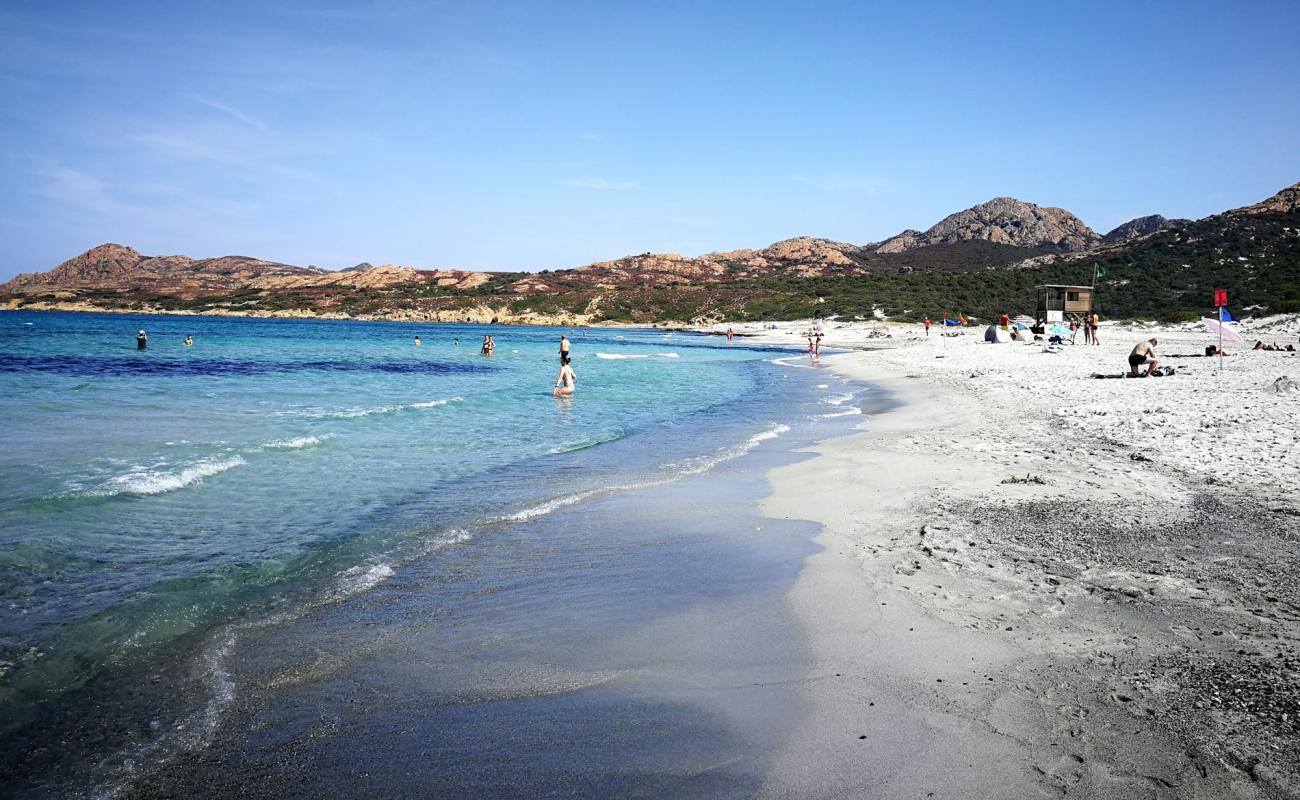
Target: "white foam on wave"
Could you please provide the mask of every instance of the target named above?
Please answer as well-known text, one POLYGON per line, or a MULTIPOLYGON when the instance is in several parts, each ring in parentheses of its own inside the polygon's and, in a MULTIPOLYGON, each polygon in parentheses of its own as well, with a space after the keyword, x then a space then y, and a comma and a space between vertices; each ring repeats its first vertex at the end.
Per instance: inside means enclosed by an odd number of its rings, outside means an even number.
POLYGON ((122 494, 153 495, 176 490, 247 463, 242 457, 237 455, 228 458, 203 460, 175 471, 139 468, 125 474, 113 477, 96 489, 78 493, 87 496, 110 496, 122 494))
POLYGON ((421 409, 434 408, 444 406, 450 403, 463 401, 463 397, 454 397, 410 404, 408 408, 417 409, 421 409))
POLYGON ((331 438, 331 434, 325 434, 318 436, 306 436, 289 439, 271 441, 260 446, 264 449, 300 449, 310 447, 318 444, 327 439, 331 438))
POLYGON ((863 413, 861 408, 856 407, 851 407, 845 410, 819 415, 819 418, 823 419, 859 415, 863 413))
POLYGON ((649 358, 649 354, 621 354, 599 353, 599 352, 594 355, 598 358, 608 360, 641 359, 649 358))
POLYGON ((409 410, 421 410, 441 407, 451 403, 464 401, 462 397, 447 398, 408 404, 397 404, 365 408, 356 408, 336 410, 313 409, 291 412, 292 415, 309 418, 326 418, 343 419, 360 418, 375 415, 391 414, 409 410))
POLYGON ((815 364, 804 363, 803 356, 789 356, 780 358, 769 359, 765 360, 769 363, 778 364, 782 366, 798 368, 813 369, 819 368, 815 364))
POLYGON ((667 353, 662 353, 656 354, 660 357, 667 358, 678 358, 681 356, 677 353, 673 352, 669 352, 667 353))
POLYGON ((839 395, 834 397, 823 398, 822 402, 834 406, 840 406, 853 399, 854 395, 850 393, 850 394, 839 395))
POLYGON ((550 513, 558 509, 575 504, 589 498, 600 494, 640 487, 627 486, 629 487, 611 487, 586 491, 557 497, 532 507, 500 517, 500 521, 514 522, 531 520, 550 513))
POLYGON ((372 589, 395 574, 391 565, 383 562, 357 565, 340 573, 337 591, 341 596, 351 596, 372 589))
POLYGON ((704 473, 721 463, 735 459, 748 453, 763 442, 777 438, 790 430, 789 426, 779 423, 771 423, 767 430, 752 435, 739 445, 722 448, 713 454, 694 458, 682 463, 681 475, 692 476, 704 473))

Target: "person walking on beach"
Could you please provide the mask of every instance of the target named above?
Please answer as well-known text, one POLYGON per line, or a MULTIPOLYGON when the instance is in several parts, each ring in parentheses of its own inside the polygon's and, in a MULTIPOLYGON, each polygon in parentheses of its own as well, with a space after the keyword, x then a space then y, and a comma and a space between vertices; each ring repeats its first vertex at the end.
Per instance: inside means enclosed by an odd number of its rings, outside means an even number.
POLYGON ((555 397, 562 397, 571 396, 574 392, 576 385, 576 375, 570 364, 569 359, 565 357, 562 362, 553 393, 555 397))
POLYGON ((923 324, 926 337, 930 336, 931 320, 927 317, 923 319, 923 324))
POLYGON ((1099 345, 1098 333, 1099 319, 1099 315, 1094 312, 1091 316, 1090 321, 1090 330, 1092 342, 1093 345, 1099 345))
POLYGON ((570 349, 571 345, 569 339, 564 334, 560 338, 560 344, 559 349, 560 361, 562 365, 566 364, 569 360, 570 356, 570 349))
POLYGON ((147 347, 147 336, 145 331, 141 328, 136 337, 137 350, 145 350, 147 347))
POLYGON ((1150 375, 1152 371, 1158 368, 1158 361, 1156 357, 1155 349, 1158 343, 1157 339, 1153 338, 1137 344, 1128 358, 1129 370, 1128 377, 1145 377, 1150 375), (1138 366, 1147 364, 1146 371, 1140 375, 1137 370, 1138 366))

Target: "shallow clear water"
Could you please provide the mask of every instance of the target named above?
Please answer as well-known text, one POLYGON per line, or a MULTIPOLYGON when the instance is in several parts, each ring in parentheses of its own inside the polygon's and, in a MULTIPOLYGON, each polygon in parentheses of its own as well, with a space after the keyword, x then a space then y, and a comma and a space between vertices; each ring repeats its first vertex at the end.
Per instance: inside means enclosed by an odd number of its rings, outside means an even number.
MULTIPOLYGON (((372 592, 417 563, 424 587, 461 581, 466 569, 527 582, 529 554, 500 544, 612 495, 701 475, 779 438, 805 442, 855 411, 855 389, 824 374, 779 363, 784 353, 714 338, 649 330, 570 331, 578 389, 575 399, 552 398, 560 329, 343 322, 18 313, 0 314, 0 417, 7 445, 0 452, 0 699, 0 734, 13 733, 57 706, 75 728, 110 676, 132 676, 161 662, 211 651, 214 631, 267 624, 372 592), (494 358, 478 354, 484 332, 497 338, 494 358), (142 327, 149 331, 149 349, 137 352, 133 334, 142 327)), ((565 562, 594 558, 590 540, 558 537, 565 562)), ((648 597, 663 580, 648 566, 630 584, 648 597)), ((496 610, 463 623, 473 630, 506 624, 496 610)), ((582 576, 596 585, 627 576, 597 567, 582 576)), ((472 610, 471 594, 450 593, 444 602, 472 610)), ((203 692, 223 692, 206 676, 203 692)))

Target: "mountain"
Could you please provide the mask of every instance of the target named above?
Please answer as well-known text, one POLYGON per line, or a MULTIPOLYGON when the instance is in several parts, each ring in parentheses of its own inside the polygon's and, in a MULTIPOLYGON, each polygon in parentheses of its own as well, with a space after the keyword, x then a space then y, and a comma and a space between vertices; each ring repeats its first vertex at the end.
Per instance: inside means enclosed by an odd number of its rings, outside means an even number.
POLYGON ((373 266, 364 263, 345 270, 334 272, 314 267, 301 267, 241 256, 195 259, 183 255, 143 256, 133 248, 111 243, 95 247, 47 272, 22 274, 0 287, 0 293, 27 295, 46 293, 153 294, 185 299, 207 296, 220 296, 255 290, 296 290, 326 287, 384 288, 431 283, 438 286, 472 289, 488 281, 489 275, 459 270, 422 271, 393 265, 373 266))
POLYGON ((1242 208, 1230 213, 1253 215, 1266 214, 1288 214, 1300 211, 1300 183, 1296 183, 1280 191, 1265 201, 1242 208))
POLYGON ((1109 244, 1126 242, 1167 228, 1181 226, 1191 221, 1184 219, 1169 219, 1157 214, 1139 217, 1122 224, 1103 236, 1102 241, 1109 244))
POLYGON ((48 272, 22 274, 0 287, 0 291, 17 294, 28 294, 48 290, 79 291, 92 290, 116 292, 127 291, 152 291, 184 297, 233 291, 251 285, 256 281, 277 279, 292 280, 324 274, 322 270, 293 266, 241 256, 234 256, 197 260, 178 255, 146 257, 129 247, 111 243, 98 246, 61 264, 48 272))
POLYGON ((1212 287, 1228 286, 1236 309, 1300 312, 1300 183, 1261 202, 1194 221, 1151 216, 1135 219, 1100 237, 1068 211, 1001 197, 948 216, 926 231, 908 230, 882 242, 860 245, 813 237, 794 237, 760 248, 709 253, 698 257, 647 252, 569 269, 531 273, 425 269, 365 263, 337 272, 236 256, 200 260, 182 256, 146 256, 116 243, 99 246, 44 273, 21 275, 0 287, 0 307, 134 310, 159 312, 354 317, 423 320, 577 324, 596 321, 652 322, 845 316, 910 318, 950 309, 985 317, 1008 309, 1031 310, 1036 283, 1091 283, 1095 265, 1105 267, 1105 276, 1096 286, 1102 316, 1197 318, 1212 287))
POLYGON ((923 233, 913 230, 905 231, 876 246, 875 252, 884 254, 904 252, 921 247, 975 240, 1028 248, 1048 246, 1066 251, 1079 251, 1095 245, 1101 238, 1077 217, 1064 209, 1039 206, 1008 197, 1000 197, 948 216, 923 233))

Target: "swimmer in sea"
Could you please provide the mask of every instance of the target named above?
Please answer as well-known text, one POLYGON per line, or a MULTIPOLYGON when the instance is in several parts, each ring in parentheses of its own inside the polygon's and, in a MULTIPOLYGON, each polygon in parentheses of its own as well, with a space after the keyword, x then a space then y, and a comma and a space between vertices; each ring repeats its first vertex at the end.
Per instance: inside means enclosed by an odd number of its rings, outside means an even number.
POLYGON ((417 346, 421 346, 422 343, 420 338, 418 335, 414 337, 414 345, 417 346))
POLYGON ((142 328, 138 333, 136 337, 137 349, 140 350, 145 350, 147 347, 147 337, 146 333, 142 328))
POLYGON ((558 376, 553 394, 557 397, 569 396, 573 394, 576 386, 576 375, 567 358, 563 360, 558 376))
POLYGON ((193 347, 193 342, 192 335, 187 335, 183 343, 184 347, 193 347))

